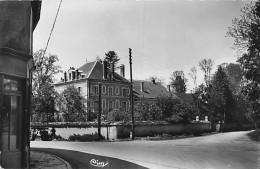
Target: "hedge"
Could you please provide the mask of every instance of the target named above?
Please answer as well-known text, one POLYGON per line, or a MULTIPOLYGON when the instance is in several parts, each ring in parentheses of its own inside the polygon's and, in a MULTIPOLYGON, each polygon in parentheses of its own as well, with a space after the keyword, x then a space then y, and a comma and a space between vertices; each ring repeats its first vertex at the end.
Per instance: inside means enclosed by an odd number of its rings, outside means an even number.
MULTIPOLYGON (((44 122, 31 122, 31 128, 48 128, 52 127, 57 128, 83 128, 98 127, 98 123, 96 122, 48 122, 50 123, 44 122)), ((162 121, 137 121, 136 123, 135 121, 135 125, 162 125, 169 124, 168 122, 162 121)), ((122 125, 132 125, 132 122, 125 122, 121 121, 119 122, 103 122, 101 123, 101 127, 113 126, 122 125)))

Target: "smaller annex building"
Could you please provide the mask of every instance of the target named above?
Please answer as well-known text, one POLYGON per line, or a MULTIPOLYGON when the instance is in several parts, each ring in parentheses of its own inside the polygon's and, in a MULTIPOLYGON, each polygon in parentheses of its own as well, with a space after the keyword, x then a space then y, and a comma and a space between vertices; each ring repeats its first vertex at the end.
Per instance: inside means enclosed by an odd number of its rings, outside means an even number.
POLYGON ((154 79, 150 81, 134 80, 133 83, 133 89, 134 101, 136 102, 141 99, 144 99, 150 101, 155 101, 155 99, 161 96, 172 96, 172 94, 170 92, 170 88, 166 89, 161 83, 157 82, 154 79))
POLYGON ((60 93, 64 90, 66 86, 70 85, 74 85, 86 100, 86 105, 87 109, 94 112, 98 112, 99 101, 98 103, 99 91, 99 81, 101 84, 102 115, 114 110, 128 111, 130 106, 130 84, 128 80, 124 78, 125 73, 125 69, 124 65, 120 65, 120 75, 114 71, 114 65, 112 64, 109 65, 107 61, 95 61, 93 62, 89 62, 84 64, 80 68, 76 69, 72 67, 67 71, 64 72, 64 76, 61 81, 55 84, 54 84, 56 92, 60 93))

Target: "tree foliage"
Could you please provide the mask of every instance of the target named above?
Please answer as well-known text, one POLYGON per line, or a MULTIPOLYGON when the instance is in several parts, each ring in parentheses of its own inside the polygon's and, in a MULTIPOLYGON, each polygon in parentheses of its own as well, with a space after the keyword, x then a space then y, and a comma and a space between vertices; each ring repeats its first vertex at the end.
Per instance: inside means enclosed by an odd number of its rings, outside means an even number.
POLYGON ((34 91, 37 91, 41 86, 42 85, 46 83, 53 83, 53 81, 54 75, 60 72, 61 72, 61 68, 59 65, 55 65, 58 60, 58 59, 57 55, 48 54, 50 55, 48 56, 43 56, 44 51, 45 50, 41 49, 37 51, 33 54, 33 56, 35 65, 35 69, 33 73, 33 83, 34 91))
POLYGON ((209 87, 211 79, 211 73, 213 66, 214 63, 212 59, 204 59, 200 61, 199 64, 199 65, 201 69, 204 73, 204 80, 207 87, 209 87))
POLYGON ((54 89, 53 83, 53 79, 54 75, 60 72, 60 66, 54 64, 58 61, 58 57, 55 55, 49 54, 49 56, 43 56, 44 51, 42 49, 34 53, 33 58, 34 56, 35 70, 33 71, 32 90, 32 108, 33 120, 42 121, 53 121, 54 117, 53 118, 55 109, 54 105, 57 94, 54 89))
POLYGON ((34 121, 48 121, 46 122, 54 121, 55 105, 55 101, 58 95, 58 94, 54 89, 53 85, 52 85, 49 83, 44 83, 46 84, 42 84, 40 88, 36 91, 34 91, 34 94, 32 98, 32 108, 33 112, 32 119, 34 121))
POLYGON ((108 66, 109 68, 110 66, 111 65, 109 64, 114 63, 115 67, 116 65, 119 61, 120 59, 115 51, 107 51, 109 52, 105 53, 105 58, 104 59, 109 63, 108 66))
POLYGON ((258 26, 259 29, 259 1, 255 2, 252 2, 248 4, 240 10, 242 14, 241 13, 240 18, 235 18, 232 20, 232 24, 228 29, 227 35, 230 37, 234 38, 234 45, 235 49, 239 52, 243 52, 254 46, 254 44, 259 44, 257 41, 258 37, 257 32, 258 34, 260 29, 256 30, 258 26))
POLYGON ((159 108, 154 101, 150 101, 146 99, 141 99, 135 104, 134 111, 135 109, 137 119, 141 121, 153 121, 160 120, 162 119, 162 115, 160 110, 159 112, 159 108))
POLYGON ((244 78, 246 79, 246 83, 243 88, 243 94, 245 95, 249 102, 250 107, 249 112, 249 118, 254 122, 256 129, 260 122, 260 75, 259 77, 260 71, 260 0, 248 4, 241 10, 242 14, 241 13, 240 18, 236 18, 232 21, 232 25, 229 29, 227 33, 229 36, 234 38, 234 45, 237 50, 243 52, 242 56, 238 58, 238 62, 241 64, 243 72, 244 78))
POLYGON ((224 71, 225 71, 228 78, 229 82, 231 86, 231 91, 232 89, 233 94, 237 94, 242 90, 243 80, 242 68, 241 67, 239 64, 231 63, 229 64, 224 65, 226 66, 221 65, 224 71))
POLYGON ((170 97, 164 96, 161 97, 158 97, 156 101, 156 104, 161 112, 162 118, 163 119, 171 123, 188 123, 192 120, 194 115, 194 110, 192 106, 185 103, 179 99, 174 99, 173 97, 169 96, 170 97))
POLYGON ((193 81, 194 87, 194 92, 196 90, 197 86, 197 69, 194 65, 190 70, 189 75, 193 81))
POLYGON ((202 118, 206 116, 209 116, 209 105, 208 107, 209 97, 210 97, 208 88, 203 84, 199 85, 198 87, 192 95, 193 100, 196 105, 196 107, 194 107, 196 114, 196 116, 200 116, 198 117, 202 118))
POLYGON ((234 113, 235 101, 233 94, 231 90, 229 81, 227 76, 225 72, 221 66, 219 66, 215 75, 212 82, 212 87, 210 93, 210 97, 209 101, 210 109, 211 107, 213 113, 215 114, 216 120, 224 121, 226 123, 235 121, 233 114, 234 113))
POLYGON ((171 82, 170 80, 170 84, 175 91, 175 92, 180 93, 185 93, 187 89, 186 87, 186 83, 187 79, 185 77, 183 72, 181 71, 175 71, 170 78, 171 82))
POLYGON ((68 85, 70 86, 66 86, 66 87, 62 93, 59 96, 57 100, 57 105, 60 111, 64 113, 66 118, 66 121, 70 122, 85 121, 87 120, 87 117, 85 103, 86 102, 84 98, 78 91, 76 87, 72 85, 68 85))

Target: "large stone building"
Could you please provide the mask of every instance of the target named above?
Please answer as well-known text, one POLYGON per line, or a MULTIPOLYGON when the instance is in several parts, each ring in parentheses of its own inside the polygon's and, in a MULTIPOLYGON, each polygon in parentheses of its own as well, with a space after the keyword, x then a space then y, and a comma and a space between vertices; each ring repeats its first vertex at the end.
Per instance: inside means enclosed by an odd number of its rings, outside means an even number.
POLYGON ((98 108, 99 102, 98 100, 99 96, 99 82, 101 82, 101 91, 102 109, 102 113, 105 114, 113 110, 128 111, 130 106, 130 85, 128 80, 124 78, 125 71, 124 65, 120 65, 120 75, 114 71, 114 65, 112 64, 110 65, 111 69, 108 68, 108 64, 106 61, 100 62, 102 61, 96 61, 92 62, 86 63, 78 69, 71 67, 68 71, 64 72, 64 76, 61 81, 55 84, 55 88, 58 93, 60 93, 64 90, 66 86, 70 85, 74 85, 78 90, 85 98, 87 101, 86 105, 88 110, 95 111, 93 112, 98 112, 98 108))

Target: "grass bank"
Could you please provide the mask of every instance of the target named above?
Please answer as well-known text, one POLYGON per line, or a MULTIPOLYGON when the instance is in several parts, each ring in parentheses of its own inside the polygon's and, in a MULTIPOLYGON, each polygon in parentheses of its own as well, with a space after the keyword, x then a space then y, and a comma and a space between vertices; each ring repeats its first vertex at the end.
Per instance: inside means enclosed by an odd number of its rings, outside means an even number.
POLYGON ((255 131, 248 133, 248 135, 250 138, 251 139, 255 141, 260 141, 260 130, 255 130, 255 131))

